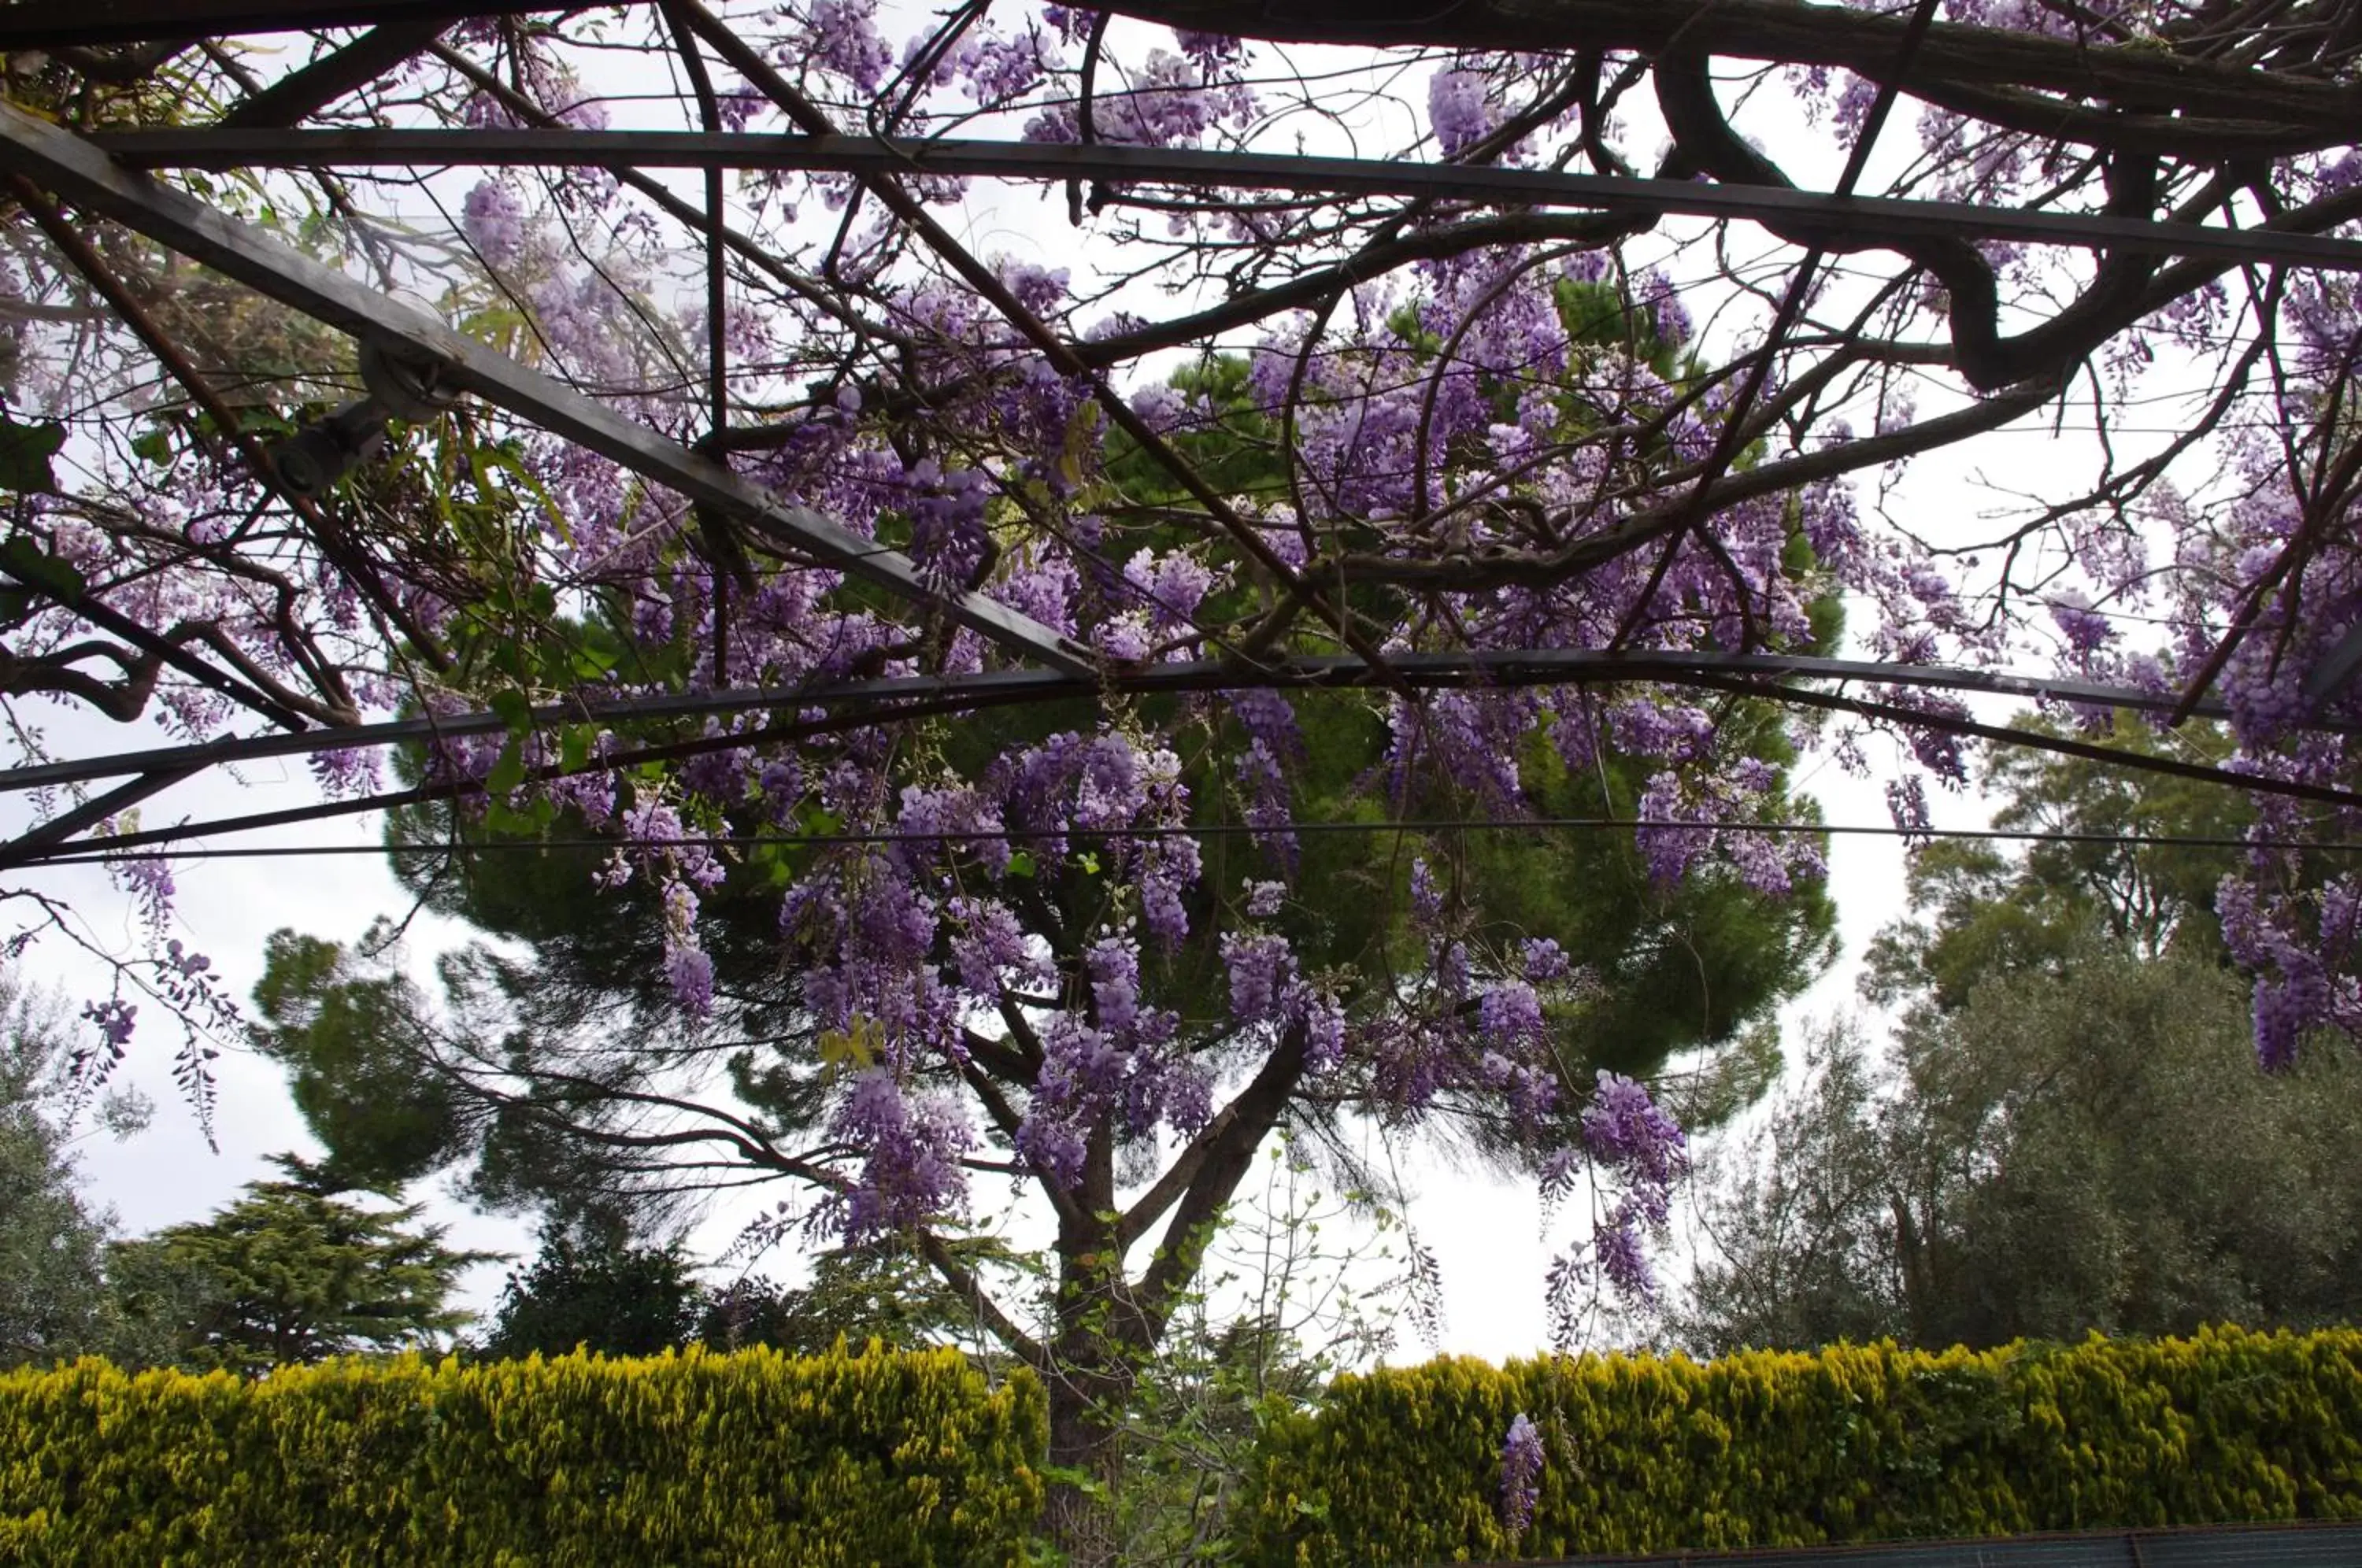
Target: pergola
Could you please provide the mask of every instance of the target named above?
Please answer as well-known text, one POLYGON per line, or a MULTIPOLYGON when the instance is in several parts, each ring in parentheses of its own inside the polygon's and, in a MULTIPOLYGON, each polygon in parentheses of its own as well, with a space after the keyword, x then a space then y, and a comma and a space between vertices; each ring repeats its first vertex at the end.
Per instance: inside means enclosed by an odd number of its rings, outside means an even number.
MULTIPOLYGON (((1109 380, 1142 344, 1063 337, 943 225, 911 187, 931 175, 1058 184, 1145 184, 1175 192, 1374 196, 1635 229, 1672 215, 1751 226, 1808 250, 1742 402, 1753 396, 1816 260, 1856 250, 1995 241, 2257 269, 2362 271, 2362 243, 2332 232, 2356 215, 2351 198, 2279 210, 2255 221, 1881 197, 1852 193, 1871 141, 1899 91, 2011 121, 2038 94, 2068 133, 2094 113, 2065 101, 2082 92, 2142 95, 2170 107, 2136 130, 2160 147, 2213 142, 2267 154, 2334 145, 2362 121, 2362 99, 2345 85, 2122 49, 2089 50, 1932 21, 1932 8, 1822 28, 1778 0, 1563 0, 1551 6, 1494 0, 1418 16, 1322 1, 1297 8, 1133 0, 1125 14, 1186 27, 1302 41, 1671 50, 1694 24, 1717 54, 1853 70, 1880 83, 1880 99, 1844 178, 1831 190, 1507 165, 1020 140, 865 135, 838 122, 701 0, 609 6, 650 17, 680 56, 707 129, 602 130, 567 126, 504 84, 451 28, 546 6, 430 0, 28 0, 0 9, 0 53, 50 51, 93 73, 136 71, 221 39, 257 33, 309 35, 308 54, 208 120, 165 128, 87 131, 0 107, 0 157, 17 198, 197 404, 222 414, 221 393, 78 234, 68 211, 112 221, 359 344, 449 396, 471 396, 688 498, 754 551, 827 567, 988 640, 1001 667, 986 672, 614 699, 591 692, 535 712, 536 723, 825 710, 819 729, 878 712, 940 712, 1113 692, 1376 686, 1401 691, 1517 685, 1662 682, 1774 699, 2121 762, 2122 753, 1898 706, 1849 689, 1868 682, 2213 717, 2226 711, 2210 688, 2242 629, 2180 695, 2031 675, 1796 656, 1749 647, 1697 655, 1617 647, 1389 655, 1371 644, 1322 584, 1280 560, 1175 445, 1144 422, 1109 380), (726 221, 721 180, 726 171, 819 171, 847 176, 1060 375, 1075 379, 1227 538, 1347 650, 1330 656, 1241 647, 1216 660, 1120 666, 983 592, 933 585, 910 558, 734 471, 728 456, 777 439, 778 425, 733 407, 723 334, 713 331, 701 396, 712 417, 704 437, 685 443, 152 175, 160 171, 410 170, 457 167, 605 170, 700 238, 712 320, 722 320, 734 263, 822 293, 726 221), (425 55, 502 102, 517 124, 477 129, 359 127, 333 122, 337 102, 425 55), (719 129, 712 72, 725 66, 795 127, 790 135, 719 129), (647 171, 701 172, 701 206, 647 171)), ((89 827, 200 769, 231 762, 502 730, 514 715, 483 712, 383 723, 292 704, 198 644, 165 646, 92 597, 67 607, 268 721, 280 733, 32 765, 0 772, 7 790, 121 781, 0 846, 0 866, 23 867, 86 849, 89 827)), ((1794 462, 1738 471, 1731 440, 1680 494, 1568 549, 1564 570, 1674 540, 1718 508, 1797 478, 1794 462)), ((2343 790, 2139 757, 2140 765, 2349 807, 2362 801, 2343 790)), ((1986 429, 2054 394, 2051 381, 2011 379, 1962 420, 1986 429)), ((2316 708, 2362 665, 2361 637, 2321 662, 2306 686, 2316 708)), ((279 813, 108 839, 116 850, 284 819, 279 813)), ((353 550, 313 497, 281 495, 332 555, 353 550)), ((1157 341, 1192 342, 1235 323, 1216 302, 1157 341)), ((256 482, 288 487, 249 442, 256 482)), ((357 810, 421 797, 415 790, 325 809, 357 810)))

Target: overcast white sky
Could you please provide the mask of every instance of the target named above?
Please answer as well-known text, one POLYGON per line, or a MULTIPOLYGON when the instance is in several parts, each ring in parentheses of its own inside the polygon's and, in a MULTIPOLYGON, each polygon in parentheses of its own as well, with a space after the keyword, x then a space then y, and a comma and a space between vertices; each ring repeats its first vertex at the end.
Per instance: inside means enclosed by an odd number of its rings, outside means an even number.
MULTIPOLYGON (((151 1128, 120 1145, 94 1136, 80 1145, 91 1196, 116 1209, 127 1232, 207 1216, 251 1180, 270 1176, 265 1154, 312 1146, 277 1071, 242 1049, 225 1052, 220 1066, 219 1154, 209 1153, 168 1073, 173 1040, 153 1006, 123 1079, 142 1086, 159 1105, 151 1128)), ((1543 1270, 1573 1232, 1567 1218, 1546 1238, 1532 1189, 1452 1174, 1415 1156, 1407 1171, 1420 1194, 1408 1217, 1418 1236, 1437 1253, 1446 1286, 1441 1351, 1499 1359, 1544 1348, 1543 1270)), ((182 940, 212 956, 241 1001, 258 977, 263 938, 282 925, 337 940, 356 938, 373 917, 408 907, 377 855, 182 863, 176 867, 182 940)), ((1890 502, 1925 532, 1942 536, 1972 526, 1981 481, 1996 468, 2013 480, 2090 459, 2087 442, 2055 438, 2036 422, 1918 466, 1890 502)), ((1850 1007, 1858 959, 1870 935, 1901 909, 1903 846, 1890 838, 1838 837, 1829 855, 1844 951, 1837 966, 1783 1017, 1794 1062, 1802 1027, 1850 1007)), ((237 781, 219 775, 191 782, 149 803, 147 822, 265 810, 314 798, 302 765, 263 764, 237 781)), ((1005 208, 988 201, 973 208, 964 236, 984 251, 1033 252, 1053 262, 1072 262, 1079 237, 1065 225, 1062 202, 1027 193, 1005 208)), ((95 867, 40 873, 29 884, 71 900, 101 946, 127 952, 138 942, 127 902, 95 867)), ((1888 756, 1873 748, 1879 777, 1855 780, 1817 756, 1805 759, 1798 779, 1835 823, 1883 823, 1888 756)), ((523 1223, 473 1214, 428 1183, 414 1192, 458 1245, 530 1252, 523 1223)), ((105 989, 102 966, 49 937, 28 958, 28 973, 79 999, 105 989)), ((378 819, 355 816, 270 835, 273 843, 373 845, 378 819)), ((690 1239, 701 1254, 717 1253, 764 1200, 748 1198, 722 1207, 690 1239)), ((100 752, 149 744, 112 725, 59 718, 56 737, 100 752)), ((448 923, 422 916, 408 949, 416 966, 465 934, 448 923)), ((1989 808, 1978 798, 1936 796, 1936 821, 1948 827, 1986 826, 1989 808)), ((497 1296, 502 1267, 483 1264, 465 1283, 464 1304, 486 1310, 497 1296)), ((1792 109, 1769 97, 1746 124, 1759 135, 1794 126, 1792 109)), ((1794 159, 1798 178, 1827 184, 1835 171, 1794 159)), ((1887 136, 1899 153, 1915 140, 1901 116, 1887 136)), ((0 827, 22 823, 22 801, 0 801, 0 827)), ((1783 154, 1821 137, 1782 137, 1783 154)), ((2007 705, 1978 703, 1981 718, 1999 718, 2007 705)))

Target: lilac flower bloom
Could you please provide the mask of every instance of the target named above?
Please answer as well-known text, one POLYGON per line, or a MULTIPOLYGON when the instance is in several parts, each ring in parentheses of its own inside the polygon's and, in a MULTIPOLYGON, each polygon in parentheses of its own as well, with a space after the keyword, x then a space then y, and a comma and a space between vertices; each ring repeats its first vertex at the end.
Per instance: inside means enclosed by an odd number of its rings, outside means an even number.
POLYGON ((489 265, 500 269, 513 267, 523 256, 527 233, 524 204, 514 190, 497 181, 485 179, 469 191, 464 201, 460 223, 461 232, 489 265))
POLYGON ((1343 1010, 1334 999, 1323 994, 1314 994, 1306 1004, 1307 1065, 1316 1072, 1334 1066, 1343 1057, 1346 1041, 1346 1020, 1343 1010))
POLYGON ((1488 83, 1479 72, 1455 69, 1440 71, 1430 79, 1429 92, 1429 118, 1441 152, 1447 157, 1452 157, 1487 134, 1496 123, 1496 110, 1489 100, 1488 83))
POLYGON ((1523 943, 1521 953, 1525 977, 1536 984, 1545 984, 1567 978, 1571 972, 1569 958, 1556 941, 1549 938, 1529 938, 1523 943))
POLYGON ((667 979, 684 1011, 694 1018, 704 1018, 712 1012, 713 969, 710 955, 699 947, 683 943, 668 943, 665 962, 667 979))
POLYGON ((1540 1432, 1525 1413, 1518 1413, 1511 1423, 1501 1451, 1500 1518, 1513 1537, 1521 1536, 1530 1525, 1539 1493, 1539 1481, 1545 1463, 1545 1452, 1540 1432))
POLYGON ((1540 1042, 1545 1037, 1545 1023, 1539 998, 1531 987, 1520 981, 1507 981, 1487 991, 1479 1003, 1479 1031, 1486 1039, 1503 1046, 1527 1046, 1540 1042))
POLYGON ((378 752, 365 748, 338 748, 314 753, 308 764, 324 794, 332 799, 348 798, 367 793, 378 787, 381 772, 378 752))
POLYGON ((119 999, 86 1004, 82 1016, 97 1027, 103 1042, 114 1056, 118 1059, 124 1055, 135 1031, 137 1007, 119 999))
POLYGON ((1265 1021, 1278 1015, 1278 1004, 1295 973, 1295 957, 1286 936, 1275 933, 1247 935, 1225 932, 1220 942, 1221 955, 1230 970, 1230 988, 1232 1013, 1242 1023, 1265 1021))
POLYGON ((1686 1137, 1678 1124, 1654 1103, 1645 1088, 1631 1078, 1602 1069, 1598 1071, 1593 1101, 1584 1111, 1581 1123, 1585 1145, 1600 1164, 1628 1170, 1657 1186, 1668 1186, 1687 1167, 1686 1137))
POLYGON ((888 1070, 875 1067, 861 1076, 833 1120, 834 1131, 866 1156, 863 1179, 845 1200, 844 1229, 848 1244, 928 1220, 953 1206, 966 1194, 966 1174, 959 1163, 974 1135, 956 1108, 943 1099, 924 1099, 913 1103, 888 1070))
POLYGON ((1129 938, 1111 936, 1098 940, 1087 952, 1086 960, 1092 984, 1093 999, 1100 1029, 1120 1037, 1130 1032, 1139 1014, 1140 988, 1138 944, 1129 938))
POLYGON ((2075 654, 2087 657, 2105 646, 2115 635, 2114 629, 2105 618, 2092 608, 2088 596, 2073 591, 2061 591, 2051 597, 2048 606, 2049 614, 2075 654))
POLYGON ((1442 894, 1426 860, 1422 857, 1413 857, 1410 873, 1410 896, 1414 912, 1420 920, 1432 921, 1441 913, 1442 894))
POLYGON ((1600 1272, 1621 1296, 1630 1301, 1651 1305, 1656 1300, 1656 1280, 1634 1217, 1617 1214, 1599 1229, 1593 1239, 1600 1272))

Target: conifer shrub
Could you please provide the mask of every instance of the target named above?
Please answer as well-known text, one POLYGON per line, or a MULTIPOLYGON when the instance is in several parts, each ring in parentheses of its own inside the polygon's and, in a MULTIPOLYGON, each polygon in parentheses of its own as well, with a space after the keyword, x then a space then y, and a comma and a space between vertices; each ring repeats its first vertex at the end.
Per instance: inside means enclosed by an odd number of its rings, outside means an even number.
POLYGON ((409 1356, 282 1367, 258 1380, 153 1370, 131 1375, 98 1359, 0 1376, 0 1562, 91 1564, 356 1563, 547 1564, 966 1564, 1023 1562, 1042 1502, 1047 1408, 1038 1382, 1021 1373, 996 1390, 958 1353, 889 1353, 790 1358, 767 1350, 620 1360, 579 1355, 465 1365, 409 1356))
POLYGON ((1808 1353, 1749 1353, 1711 1362, 1611 1356, 1490 1364, 1454 1358, 1337 1380, 1317 1410, 1273 1423, 1237 1518, 1242 1560, 1261 1565, 1373 1565, 1794 1545, 2131 1527, 2362 1518, 2362 1331, 2261 1334, 2224 1329, 2181 1340, 1915 1353, 1886 1343, 1808 1353), (1504 1492, 1504 1441, 1520 1413, 1541 1435, 1543 1455, 1523 1531, 1504 1492))

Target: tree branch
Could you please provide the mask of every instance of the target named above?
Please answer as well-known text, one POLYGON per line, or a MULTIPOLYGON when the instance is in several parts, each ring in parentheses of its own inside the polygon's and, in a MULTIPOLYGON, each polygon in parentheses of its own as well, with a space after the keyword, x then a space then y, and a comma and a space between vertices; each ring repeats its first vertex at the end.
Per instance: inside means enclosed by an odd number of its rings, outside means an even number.
POLYGON ((1212 1223, 1231 1198, 1265 1137, 1277 1124, 1305 1071, 1308 1032, 1300 1022, 1288 1028, 1256 1077, 1205 1128, 1154 1186, 1118 1221, 1117 1235, 1124 1248, 1136 1242, 1168 1207, 1175 1211, 1158 1254, 1144 1272, 1131 1299, 1152 1336, 1161 1332, 1180 1289, 1195 1277, 1212 1223))

